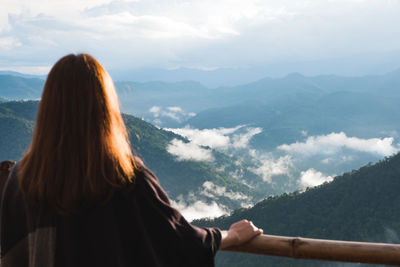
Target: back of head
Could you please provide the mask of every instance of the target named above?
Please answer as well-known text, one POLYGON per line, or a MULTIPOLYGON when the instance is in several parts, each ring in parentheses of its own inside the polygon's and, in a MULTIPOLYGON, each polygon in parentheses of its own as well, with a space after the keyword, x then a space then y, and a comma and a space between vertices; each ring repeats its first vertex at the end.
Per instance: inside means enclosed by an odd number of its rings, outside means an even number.
POLYGON ((92 56, 85 54, 74 55, 70 54, 60 59, 52 68, 45 84, 40 103, 32 143, 19 163, 19 172, 20 186, 24 194, 36 202, 44 202, 52 206, 60 213, 72 213, 85 206, 101 202, 111 196, 113 191, 131 182, 134 178, 135 165, 125 127, 120 113, 117 95, 111 78, 102 66, 92 56))

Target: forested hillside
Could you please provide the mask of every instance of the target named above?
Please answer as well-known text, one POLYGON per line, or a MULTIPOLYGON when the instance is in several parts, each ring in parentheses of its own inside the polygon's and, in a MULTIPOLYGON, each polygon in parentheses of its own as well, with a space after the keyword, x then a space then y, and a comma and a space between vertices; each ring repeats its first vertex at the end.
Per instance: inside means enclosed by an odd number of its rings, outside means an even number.
MULTIPOLYGON (((296 192, 268 198, 249 209, 236 210, 232 215, 209 221, 203 220, 194 223, 204 226, 216 226, 226 230, 231 223, 244 218, 251 220, 267 234, 341 240, 400 243, 399 235, 400 231, 400 153, 392 157, 387 158, 374 165, 369 165, 335 178, 333 182, 309 189, 304 192, 296 192)), ((218 266, 337 266, 324 262, 294 260, 277 257, 259 256, 247 254, 220 252, 217 257, 218 266)))
MULTIPOLYGON (((177 201, 181 208, 186 208, 195 203, 204 208, 212 204, 220 212, 224 212, 250 204, 276 192, 269 184, 265 183, 264 187, 252 187, 244 182, 231 177, 227 171, 235 171, 236 166, 233 158, 222 153, 206 148, 212 155, 216 159, 212 162, 185 160, 179 160, 166 149, 173 139, 184 143, 188 141, 182 137, 171 132, 162 130, 142 120, 130 115, 123 115, 129 134, 132 146, 135 153, 142 157, 146 165, 157 174, 162 184, 172 199, 177 201), (221 169, 222 164, 226 169, 221 169)), ((8 102, 0 103, 0 156, 0 160, 18 160, 30 143, 39 101, 20 101, 18 102, 8 102)), ((253 181, 263 183, 262 178, 253 173, 248 175, 253 181)), ((211 211, 209 216, 214 216, 211 211)), ((207 216, 206 209, 204 216, 207 216)))

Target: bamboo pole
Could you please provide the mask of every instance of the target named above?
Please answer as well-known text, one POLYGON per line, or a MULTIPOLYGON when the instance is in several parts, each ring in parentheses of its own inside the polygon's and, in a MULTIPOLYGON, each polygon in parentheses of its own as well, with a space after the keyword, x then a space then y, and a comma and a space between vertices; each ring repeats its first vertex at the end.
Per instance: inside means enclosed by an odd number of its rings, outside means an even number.
POLYGON ((227 251, 243 252, 267 255, 306 259, 321 260, 349 262, 372 264, 395 265, 400 266, 400 244, 369 243, 363 242, 355 242, 315 239, 296 237, 291 237, 268 235, 262 235, 256 237, 247 243, 242 245, 223 249, 227 251))

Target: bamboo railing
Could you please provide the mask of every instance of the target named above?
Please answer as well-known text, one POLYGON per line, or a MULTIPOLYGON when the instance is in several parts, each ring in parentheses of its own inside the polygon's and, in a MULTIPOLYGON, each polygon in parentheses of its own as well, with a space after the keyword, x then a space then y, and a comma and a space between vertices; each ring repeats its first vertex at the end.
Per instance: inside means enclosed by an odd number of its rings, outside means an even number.
MULTIPOLYGON (((256 237, 247 243, 242 245, 222 249, 227 251, 244 252, 258 254, 304 259, 336 261, 374 264, 393 265, 400 266, 400 244, 371 243, 342 241, 315 239, 296 237, 291 237, 268 235, 262 235, 256 237)), ((0 162, 0 192, 11 169, 15 162, 11 161, 0 162)))
POLYGON ((355 242, 315 239, 296 237, 291 237, 268 235, 262 235, 256 237, 247 243, 242 245, 222 249, 228 251, 243 252, 267 255, 304 259, 336 261, 360 263, 373 264, 393 265, 400 266, 400 244, 369 243, 363 242, 355 242))

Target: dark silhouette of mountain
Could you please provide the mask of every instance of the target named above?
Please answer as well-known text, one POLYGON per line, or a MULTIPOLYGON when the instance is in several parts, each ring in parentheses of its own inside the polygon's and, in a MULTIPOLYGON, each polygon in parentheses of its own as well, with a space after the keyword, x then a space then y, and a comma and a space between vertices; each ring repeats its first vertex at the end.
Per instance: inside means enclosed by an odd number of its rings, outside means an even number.
MULTIPOLYGON (((331 239, 355 241, 400 243, 399 235, 400 231, 400 196, 399 192, 400 186, 400 153, 381 161, 374 165, 369 165, 337 177, 333 181, 314 188, 308 189, 304 192, 298 192, 272 197, 260 202, 251 208, 238 210, 227 216, 211 220, 202 220, 194 223, 204 226, 216 226, 226 229, 233 222, 245 218, 254 222, 254 224, 262 228, 266 234, 307 237, 312 238, 331 239)), ((217 259, 217 266, 337 266, 326 262, 294 260, 283 258, 224 252, 219 252, 217 259)))

